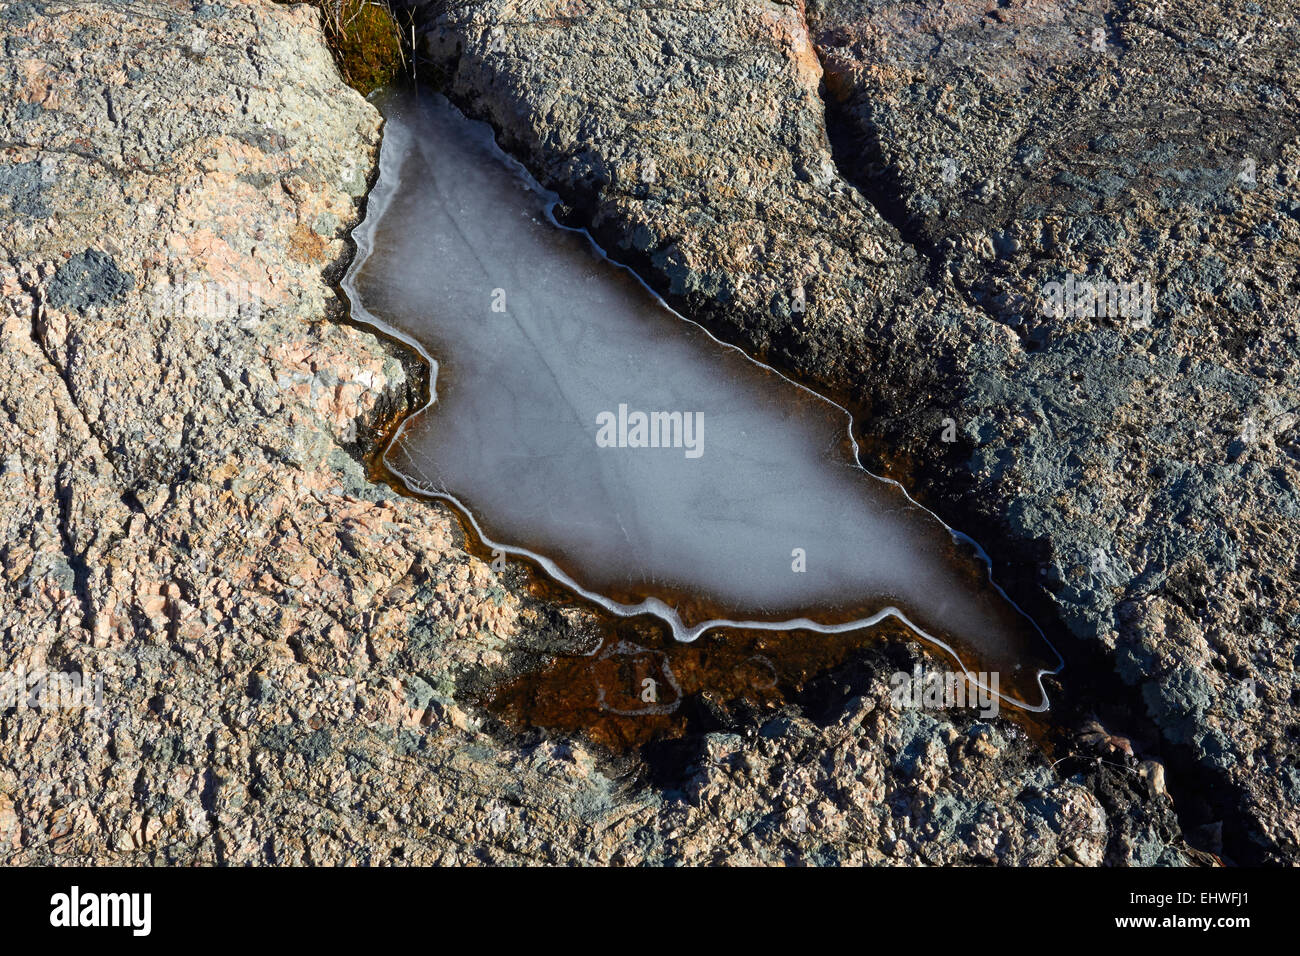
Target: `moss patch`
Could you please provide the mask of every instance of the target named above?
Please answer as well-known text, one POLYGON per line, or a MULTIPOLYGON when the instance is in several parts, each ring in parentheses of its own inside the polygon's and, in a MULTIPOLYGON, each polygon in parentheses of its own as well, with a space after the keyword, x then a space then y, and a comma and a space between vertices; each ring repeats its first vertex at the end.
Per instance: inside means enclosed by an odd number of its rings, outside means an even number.
POLYGON ((401 32, 388 5, 380 0, 316 0, 315 4, 322 10, 326 38, 345 81, 364 95, 394 80, 404 67, 405 59, 401 42, 401 32))

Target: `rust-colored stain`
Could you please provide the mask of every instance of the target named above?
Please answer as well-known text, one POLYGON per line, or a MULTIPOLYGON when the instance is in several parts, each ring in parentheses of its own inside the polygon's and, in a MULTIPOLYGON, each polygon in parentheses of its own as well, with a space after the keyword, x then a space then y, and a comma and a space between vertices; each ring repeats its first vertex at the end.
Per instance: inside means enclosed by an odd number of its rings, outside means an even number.
POLYGON ((291 233, 288 251, 293 258, 301 262, 310 264, 326 262, 328 245, 324 238, 310 228, 304 223, 299 223, 291 233))
POLYGON ((707 634, 691 644, 679 643, 647 626, 638 631, 624 622, 612 622, 599 648, 592 655, 555 658, 548 666, 523 675, 494 691, 482 705, 511 726, 575 733, 615 751, 626 751, 655 740, 681 737, 690 730, 690 713, 710 704, 730 711, 743 701, 751 712, 775 711, 812 678, 841 663, 863 644, 881 640, 880 631, 831 636, 786 632, 724 630, 707 634))

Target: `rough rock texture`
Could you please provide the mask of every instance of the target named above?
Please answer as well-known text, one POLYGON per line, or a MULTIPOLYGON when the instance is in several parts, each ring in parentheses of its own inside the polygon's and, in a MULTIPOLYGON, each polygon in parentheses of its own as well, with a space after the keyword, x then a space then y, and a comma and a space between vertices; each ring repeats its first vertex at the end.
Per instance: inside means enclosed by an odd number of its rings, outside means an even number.
POLYGON ((1043 619, 1074 664, 1063 683, 1080 710, 1095 707, 1170 762, 1184 824, 1199 827, 1204 844, 1242 862, 1300 859, 1297 525, 1297 263, 1300 259, 1298 23, 1288 3, 1088 0, 746 2, 567 0, 529 5, 450 1, 422 4, 426 50, 456 101, 498 126, 499 135, 612 249, 691 315, 868 411, 864 427, 880 468, 899 475, 950 522, 981 537, 1015 595, 1043 619), (1151 315, 1044 313, 1046 284, 1076 280, 1150 283, 1151 315))
POLYGON ((1024 350, 990 377, 976 367, 957 407, 975 446, 968 466, 983 507, 1004 512, 1011 535, 1047 543, 1045 584, 1062 622, 1079 638, 1098 642, 1120 678, 1134 686, 1161 735, 1238 796, 1238 854, 1300 859, 1300 733, 1295 674, 1300 617, 1297 583, 1297 386, 1300 244, 1300 20, 1284 4, 1013 3, 990 12, 981 4, 922 5, 913 33, 893 18, 918 12, 897 4, 825 3, 814 19, 834 115, 848 135, 848 156, 876 163, 849 165, 869 193, 890 195, 899 226, 975 303, 1019 334, 1024 350), (1044 316, 1040 289, 1069 275, 1150 282, 1155 303, 1151 317, 1044 316), (939 156, 956 155, 959 168, 951 185, 932 167, 939 156))
MULTIPOLYGON (((0 154, 0 675, 77 674, 103 687, 98 708, 10 699, 0 711, 0 861, 7 863, 708 862, 1185 862, 1199 857, 1184 845, 1159 763, 1140 763, 1100 729, 1073 742, 1057 763, 1011 721, 896 708, 885 681, 890 668, 910 669, 915 649, 872 653, 813 682, 778 711, 697 730, 669 750, 615 756, 575 739, 505 726, 473 702, 553 653, 581 653, 598 627, 587 611, 541 603, 515 568, 500 576, 468 553, 451 514, 370 481, 353 453, 420 394, 417 370, 386 342, 339 322, 332 290, 379 142, 379 114, 340 81, 311 9, 262 3, 0 3, 4 48, 0 154)), ((551 79, 519 80, 491 106, 522 142, 537 134, 534 162, 570 150, 554 169, 615 169, 603 150, 622 137, 661 166, 662 206, 569 183, 573 198, 660 262, 654 274, 767 350, 846 382, 883 341, 907 364, 908 334, 982 342, 1006 363, 1028 361, 1007 325, 942 290, 918 297, 939 309, 933 319, 909 300, 930 265, 835 170, 822 128, 818 64, 797 8, 771 6, 709 16, 703 6, 676 25, 641 18, 619 57, 600 68, 611 90, 633 40, 670 64, 683 99, 634 137, 614 107, 599 111, 588 60, 601 52, 595 6, 569 10, 573 31, 510 29, 510 38, 583 37, 551 79), (727 128, 698 123, 699 144, 726 172, 709 180, 672 146, 680 124, 716 107, 727 128), (549 144, 530 102, 550 88, 546 109, 617 126, 549 144), (743 218, 717 208, 740 163, 757 191, 743 218), (742 288, 737 256, 756 244, 771 271, 742 288), (753 81, 725 94, 700 79, 733 68, 753 81), (727 47, 693 45, 691 23, 714 22, 727 47), (752 325, 747 310, 776 302, 776 319, 752 325), (789 312, 794 281, 803 282, 806 313, 789 312), (546 82, 582 79, 561 96, 546 82)), ((492 46, 495 6, 485 4, 463 42, 492 46)), ((1194 662, 1182 664, 1192 699, 1218 678, 1194 662)), ((1194 742, 1209 713, 1170 711, 1194 742)), ((631 72, 655 85, 651 59, 631 72)), ((1186 644, 1171 626, 1160 639, 1186 644)))

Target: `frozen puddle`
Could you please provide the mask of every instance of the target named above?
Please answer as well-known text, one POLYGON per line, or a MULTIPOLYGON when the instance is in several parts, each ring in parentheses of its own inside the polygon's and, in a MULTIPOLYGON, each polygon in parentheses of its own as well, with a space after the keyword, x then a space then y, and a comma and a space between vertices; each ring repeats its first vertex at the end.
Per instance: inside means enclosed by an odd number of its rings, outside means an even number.
POLYGON ((1041 674, 1058 669, 1061 660, 1034 624, 992 583, 981 551, 909 499, 899 487, 860 468, 845 411, 718 341, 668 308, 628 271, 604 258, 585 233, 557 226, 549 211, 554 200, 496 147, 487 126, 465 120, 444 98, 390 98, 379 179, 356 237, 359 252, 345 282, 356 317, 406 341, 428 358, 436 374, 434 403, 407 420, 385 454, 386 465, 415 491, 449 500, 467 515, 488 547, 532 558, 566 586, 620 615, 652 614, 668 622, 677 638, 687 642, 720 625, 832 633, 860 628, 892 615, 951 654, 971 676, 998 674, 996 689, 1006 701, 1045 710, 1041 674))

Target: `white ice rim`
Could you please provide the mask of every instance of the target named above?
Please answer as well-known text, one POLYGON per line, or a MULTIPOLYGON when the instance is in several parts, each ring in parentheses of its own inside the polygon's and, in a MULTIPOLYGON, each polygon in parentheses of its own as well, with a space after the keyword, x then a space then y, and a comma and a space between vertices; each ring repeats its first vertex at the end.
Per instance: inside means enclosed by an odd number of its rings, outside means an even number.
MULTIPOLYGON (((485 145, 519 177, 520 183, 546 201, 544 212, 549 223, 558 229, 582 235, 601 259, 628 274, 670 314, 700 330, 719 346, 737 352, 748 361, 843 413, 856 467, 873 478, 895 486, 909 502, 939 522, 955 541, 969 545, 986 567, 988 582, 1031 626, 1059 661, 1055 668, 1038 670, 1034 677, 1043 700, 1033 706, 979 680, 979 675, 966 667, 956 649, 909 620, 900 609, 889 605, 867 617, 837 624, 823 624, 804 617, 775 621, 712 619, 690 627, 673 608, 654 596, 635 604, 622 603, 582 586, 546 555, 493 540, 486 535, 472 511, 452 493, 392 469, 408 492, 449 503, 467 520, 484 546, 494 551, 532 560, 560 585, 618 617, 627 618, 649 614, 667 623, 676 641, 689 644, 710 630, 721 628, 774 631, 806 630, 824 634, 837 634, 868 628, 892 616, 916 635, 950 655, 970 683, 1027 712, 1040 713, 1049 710, 1050 702, 1042 677, 1061 672, 1065 660, 1037 624, 994 580, 991 558, 977 541, 947 524, 942 518, 915 500, 899 481, 872 472, 861 463, 859 446, 853 434, 853 415, 848 409, 748 354, 745 350, 717 338, 708 328, 673 309, 635 270, 609 257, 586 229, 560 224, 553 212, 561 197, 538 184, 522 164, 499 147, 490 124, 465 117, 467 121, 481 128, 485 145)), ((438 363, 420 342, 367 311, 353 280, 374 250, 373 234, 400 183, 400 167, 394 149, 405 136, 390 135, 389 124, 384 122, 377 179, 367 199, 366 215, 351 233, 357 251, 340 285, 348 296, 352 319, 412 348, 430 366, 429 402, 404 418, 380 456, 386 464, 389 451, 401 442, 408 425, 436 404, 438 363)))

